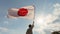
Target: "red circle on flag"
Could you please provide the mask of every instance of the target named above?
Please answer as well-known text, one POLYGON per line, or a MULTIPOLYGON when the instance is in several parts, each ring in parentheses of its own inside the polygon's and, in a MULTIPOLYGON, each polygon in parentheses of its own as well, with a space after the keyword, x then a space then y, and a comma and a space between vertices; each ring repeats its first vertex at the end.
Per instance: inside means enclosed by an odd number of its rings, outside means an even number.
POLYGON ((28 10, 24 8, 20 8, 18 11, 18 15, 21 16, 26 16, 28 12, 28 10))

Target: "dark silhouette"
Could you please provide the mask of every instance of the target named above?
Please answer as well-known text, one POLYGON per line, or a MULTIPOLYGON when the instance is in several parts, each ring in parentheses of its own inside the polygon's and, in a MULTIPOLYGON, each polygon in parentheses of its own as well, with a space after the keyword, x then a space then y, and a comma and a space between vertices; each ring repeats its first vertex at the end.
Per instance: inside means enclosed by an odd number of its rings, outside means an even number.
POLYGON ((55 31, 53 32, 51 33, 53 34, 60 34, 60 31, 55 31))
POLYGON ((32 25, 30 24, 29 23, 29 28, 27 29, 26 34, 33 34, 32 30, 34 26, 34 20, 32 25))

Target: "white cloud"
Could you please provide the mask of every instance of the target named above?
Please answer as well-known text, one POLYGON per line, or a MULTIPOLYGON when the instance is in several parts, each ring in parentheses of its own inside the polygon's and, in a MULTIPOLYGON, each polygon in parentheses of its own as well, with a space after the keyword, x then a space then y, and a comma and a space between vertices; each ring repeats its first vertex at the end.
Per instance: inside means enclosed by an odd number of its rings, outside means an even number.
POLYGON ((47 34, 44 32, 44 28, 45 30, 50 23, 51 25, 53 21, 57 19, 58 18, 50 14, 49 13, 46 17, 45 15, 39 17, 39 15, 37 19, 36 17, 36 24, 35 24, 37 28, 34 30, 42 34, 47 34))
POLYGON ((20 34, 24 32, 19 28, 13 29, 9 29, 5 27, 0 27, 0 32, 1 34, 5 32, 9 34, 20 34))
POLYGON ((0 27, 0 31, 3 32, 7 32, 8 30, 8 28, 2 27, 0 27))
POLYGON ((60 31, 60 24, 58 23, 54 23, 56 24, 48 24, 50 25, 46 27, 52 31, 60 31))
POLYGON ((58 3, 53 5, 54 7, 54 9, 53 14, 47 14, 47 17, 43 12, 43 16, 41 13, 41 15, 36 17, 35 21, 36 23, 35 24, 36 26, 35 31, 36 31, 40 34, 40 33, 43 34, 47 34, 44 32, 44 28, 45 29, 52 32, 52 31, 59 30, 60 30, 60 23, 57 23, 53 24, 53 20, 54 22, 57 18, 58 20, 58 18, 60 14, 60 4, 59 5, 58 3))
POLYGON ((54 10, 53 14, 56 15, 60 15, 60 4, 58 3, 54 4, 53 8, 54 6, 54 10))
POLYGON ((60 4, 58 3, 57 3, 52 6, 58 8, 60 7, 60 4))

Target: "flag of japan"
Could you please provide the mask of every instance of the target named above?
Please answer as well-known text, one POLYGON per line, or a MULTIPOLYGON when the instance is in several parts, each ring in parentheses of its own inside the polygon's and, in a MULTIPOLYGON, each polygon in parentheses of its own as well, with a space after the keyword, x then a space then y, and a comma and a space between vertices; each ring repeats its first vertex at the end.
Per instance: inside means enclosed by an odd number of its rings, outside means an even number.
POLYGON ((16 8, 11 8, 8 10, 8 14, 7 17, 10 18, 21 18, 32 19, 34 18, 34 6, 24 6, 26 7, 16 8))

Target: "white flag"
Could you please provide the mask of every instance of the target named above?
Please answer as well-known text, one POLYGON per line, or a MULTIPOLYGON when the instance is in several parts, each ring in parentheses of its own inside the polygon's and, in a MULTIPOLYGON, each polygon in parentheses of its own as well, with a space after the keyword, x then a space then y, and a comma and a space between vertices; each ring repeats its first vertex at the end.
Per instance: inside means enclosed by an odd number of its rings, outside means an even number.
POLYGON ((32 19, 34 18, 34 6, 24 6, 26 7, 16 8, 11 8, 8 10, 8 14, 7 17, 10 18, 21 18, 32 19))

